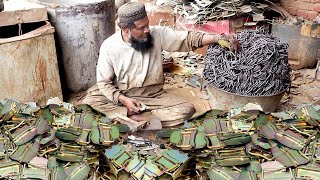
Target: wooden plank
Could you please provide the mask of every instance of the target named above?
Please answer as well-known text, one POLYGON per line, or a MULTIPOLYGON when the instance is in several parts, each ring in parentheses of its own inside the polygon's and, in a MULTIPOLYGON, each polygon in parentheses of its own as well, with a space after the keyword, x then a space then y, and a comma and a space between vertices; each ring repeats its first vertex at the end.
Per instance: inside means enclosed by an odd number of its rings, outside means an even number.
POLYGON ((48 20, 47 10, 45 6, 38 4, 30 2, 28 2, 24 0, 11 0, 9 1, 5 1, 4 4, 4 11, 0 12, 0 27, 2 26, 6 26, 13 25, 21 23, 28 23, 44 21, 48 20))

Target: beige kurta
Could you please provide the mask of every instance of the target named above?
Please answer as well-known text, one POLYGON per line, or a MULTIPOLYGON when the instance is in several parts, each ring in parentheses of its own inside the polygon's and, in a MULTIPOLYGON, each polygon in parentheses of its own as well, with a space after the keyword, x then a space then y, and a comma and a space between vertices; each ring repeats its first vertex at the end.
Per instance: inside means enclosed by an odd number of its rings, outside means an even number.
POLYGON ((189 33, 185 31, 175 31, 167 27, 150 27, 150 33, 153 39, 153 46, 148 52, 144 53, 139 52, 133 49, 130 44, 123 41, 120 31, 111 36, 104 41, 100 49, 100 53, 97 68, 97 84, 93 87, 89 89, 86 97, 82 102, 90 105, 112 117, 114 112, 121 113, 127 113, 127 109, 119 104, 118 100, 119 94, 134 98, 150 107, 156 116, 168 123, 163 123, 164 126, 169 125, 175 125, 180 123, 191 116, 194 110, 193 105, 178 97, 173 97, 163 91, 164 77, 162 63, 162 50, 171 52, 176 51, 189 51, 201 46, 202 33, 189 33))

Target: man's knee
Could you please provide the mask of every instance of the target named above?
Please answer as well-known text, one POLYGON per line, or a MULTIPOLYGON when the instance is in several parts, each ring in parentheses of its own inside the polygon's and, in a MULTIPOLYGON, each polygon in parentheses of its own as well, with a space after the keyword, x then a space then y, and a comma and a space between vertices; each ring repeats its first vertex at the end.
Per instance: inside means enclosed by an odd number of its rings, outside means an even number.
POLYGON ((162 109, 157 110, 154 112, 157 116, 162 122, 162 126, 165 127, 169 127, 178 125, 182 123, 186 120, 190 119, 195 112, 195 108, 194 108, 193 104, 189 103, 185 103, 174 107, 162 109))
POLYGON ((185 115, 184 119, 188 119, 192 117, 192 116, 195 112, 196 111, 194 105, 191 103, 185 103, 185 105, 180 107, 181 114, 185 115))
POLYGON ((189 118, 195 113, 195 109, 192 103, 184 103, 182 104, 171 107, 160 109, 154 110, 154 113, 163 121, 181 120, 185 120, 189 118))

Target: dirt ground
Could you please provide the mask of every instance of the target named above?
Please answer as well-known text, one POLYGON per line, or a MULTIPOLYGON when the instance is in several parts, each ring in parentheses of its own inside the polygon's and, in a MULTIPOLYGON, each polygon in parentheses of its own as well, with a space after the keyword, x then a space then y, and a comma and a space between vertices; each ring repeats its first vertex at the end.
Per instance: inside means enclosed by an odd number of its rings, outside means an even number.
POLYGON ((314 72, 316 70, 314 69, 303 69, 299 70, 293 71, 292 76, 292 84, 290 89, 289 90, 282 99, 280 104, 278 106, 277 111, 281 111, 294 108, 302 104, 320 104, 320 79, 317 79, 309 76, 310 72, 314 72))

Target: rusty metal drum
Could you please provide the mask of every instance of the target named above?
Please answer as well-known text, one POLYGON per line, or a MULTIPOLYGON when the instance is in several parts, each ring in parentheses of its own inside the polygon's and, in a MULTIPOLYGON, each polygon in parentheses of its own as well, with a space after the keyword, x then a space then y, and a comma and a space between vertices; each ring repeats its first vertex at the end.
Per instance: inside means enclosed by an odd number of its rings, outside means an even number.
POLYGON ((289 44, 288 55, 289 62, 293 69, 310 68, 314 68, 317 62, 320 57, 320 24, 316 23, 312 24, 300 24, 296 25, 280 24, 274 23, 276 24, 272 24, 272 32, 275 36, 279 37, 282 42, 286 42, 289 44))
POLYGON ((61 82, 64 92, 64 93, 79 92, 87 89, 96 83, 96 66, 98 59, 100 46, 104 40, 115 32, 115 7, 114 0, 39 0, 38 3, 46 6, 48 11, 50 21, 56 30, 57 52, 60 70, 61 82))

